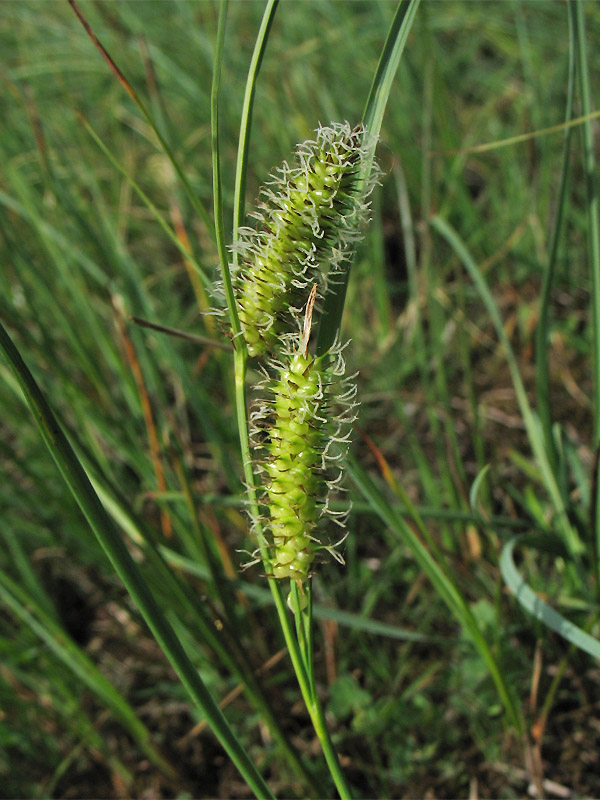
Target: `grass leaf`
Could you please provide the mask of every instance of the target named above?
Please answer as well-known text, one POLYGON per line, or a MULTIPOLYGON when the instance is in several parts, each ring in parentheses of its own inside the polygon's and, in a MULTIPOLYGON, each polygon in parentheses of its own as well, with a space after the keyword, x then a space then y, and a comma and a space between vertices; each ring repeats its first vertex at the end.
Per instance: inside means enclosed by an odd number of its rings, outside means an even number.
MULTIPOLYGON (((534 544, 528 536, 512 537, 504 546, 500 560, 500 566, 505 583, 522 607, 530 614, 580 649, 590 654, 595 658, 600 659, 600 641, 591 636, 557 612, 545 601, 536 594, 520 575, 514 563, 513 553, 516 547, 534 544)), ((542 544, 538 542, 538 549, 547 549, 548 543, 542 544)))

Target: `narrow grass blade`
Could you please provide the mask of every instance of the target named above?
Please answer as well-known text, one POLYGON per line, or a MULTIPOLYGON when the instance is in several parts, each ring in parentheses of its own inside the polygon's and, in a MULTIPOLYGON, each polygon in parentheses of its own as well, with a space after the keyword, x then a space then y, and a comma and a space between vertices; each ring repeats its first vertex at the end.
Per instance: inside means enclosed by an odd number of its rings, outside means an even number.
POLYGON ((162 333, 166 333, 170 336, 183 339, 202 346, 225 350, 229 352, 233 352, 233 347, 229 343, 203 336, 194 334, 178 329, 162 325, 136 317, 132 317, 131 321, 140 326, 149 329, 162 333))
POLYGON ((234 194, 233 229, 232 239, 234 244, 233 256, 234 264, 237 264, 237 253, 235 249, 235 244, 238 239, 238 228, 244 224, 246 180, 250 140, 255 93, 258 76, 267 44, 271 28, 279 2, 279 0, 268 0, 256 40, 248 74, 242 110, 236 168, 236 174, 234 194))
POLYGON ((469 504, 475 515, 478 515, 478 506, 480 493, 482 489, 483 483, 490 469, 490 465, 488 463, 484 468, 480 470, 472 484, 469 494, 469 504))
POLYGON ((514 352, 504 328, 497 305, 480 270, 465 245, 451 226, 439 217, 435 216, 430 219, 431 225, 450 245, 468 272, 487 310, 498 337, 504 348, 516 396, 532 450, 542 476, 544 484, 554 506, 556 517, 555 524, 562 534, 572 556, 577 560, 583 551, 583 544, 568 519, 566 506, 548 456, 548 451, 541 428, 532 411, 514 352))
MULTIPOLYGON (((572 128, 568 127, 565 132, 561 172, 555 217, 553 222, 548 261, 544 275, 540 304, 539 319, 536 330, 536 400, 538 412, 551 460, 556 464, 557 456, 552 429, 552 419, 550 404, 548 350, 549 310, 562 223, 567 200, 567 183, 569 172, 570 149, 572 128)), ((572 119, 575 75, 575 52, 573 14, 573 3, 569 7, 569 58, 567 96, 565 118, 568 123, 572 119)))
MULTIPOLYGON (((432 584, 437 593, 450 610, 471 640, 489 669, 500 699, 512 724, 519 733, 523 733, 524 725, 520 709, 510 689, 506 683, 500 666, 491 650, 465 600, 441 564, 437 562, 421 539, 406 522, 386 500, 370 478, 352 458, 349 470, 352 480, 380 518, 393 534, 410 549, 417 562, 432 584)), ((423 524, 414 510, 414 519, 418 528, 422 528, 423 524)))
POLYGON ((549 136, 569 130, 600 118, 600 109, 584 115, 574 117, 568 121, 544 128, 498 140, 462 148, 439 151, 430 151, 429 156, 447 156, 485 153, 528 142, 544 137, 549 136))
MULTIPOLYGON (((384 45, 363 114, 363 124, 372 138, 372 152, 365 168, 365 177, 371 169, 375 151, 376 142, 379 135, 392 84, 419 5, 420 0, 402 0, 398 6, 384 45)), ((323 354, 332 346, 340 328, 349 276, 350 267, 337 279, 335 285, 325 298, 323 311, 318 329, 317 354, 323 354)))
POLYGON ((90 38, 121 84, 138 108, 152 129, 163 151, 168 158, 181 182, 193 207, 205 225, 209 236, 214 239, 214 229, 209 214, 200 201, 196 193, 191 186, 167 142, 154 122, 149 112, 123 73, 95 35, 88 22, 75 0, 67 0, 90 38))
POLYGON ((100 137, 85 118, 79 113, 79 118, 91 137, 111 163, 126 179, 150 211, 167 236, 184 257, 192 266, 202 282, 205 288, 212 289, 213 283, 202 266, 198 262, 166 220, 163 215, 126 168, 116 159, 100 137))
POLYGON ((206 716, 212 730, 257 797, 274 797, 254 766, 205 686, 137 568, 119 533, 106 512, 61 428, 31 374, 4 328, 0 324, 0 344, 21 387, 45 441, 62 475, 115 569, 131 595, 148 625, 192 699, 206 716))
POLYGON ((363 123, 371 135, 378 137, 379 135, 392 84, 400 62, 401 57, 416 15, 420 0, 402 0, 399 4, 388 34, 371 87, 363 115, 363 123))
POLYGON ((26 592, 7 575, 4 571, 0 570, 0 597, 5 605, 35 633, 77 678, 97 696, 132 735, 142 750, 164 773, 172 778, 176 776, 176 769, 161 756, 151 742, 151 733, 137 717, 133 709, 80 648, 67 636, 59 624, 43 611, 30 594, 26 592))
MULTIPOLYGON (((557 612, 547 603, 539 597, 520 575, 514 563, 513 554, 515 547, 533 543, 528 536, 510 538, 503 548, 500 560, 500 567, 504 581, 523 608, 549 628, 553 630, 580 649, 590 654, 595 658, 600 659, 600 641, 591 636, 557 612)), ((543 549, 548 549, 546 543, 543 549)))
POLYGON ((228 0, 223 0, 220 6, 216 48, 215 53, 211 94, 211 128, 214 222, 216 238, 222 277, 232 335, 237 338, 237 345, 239 353, 244 353, 246 348, 243 337, 239 336, 241 328, 236 305, 228 256, 225 239, 220 156, 219 103, 219 92, 228 6, 228 0))

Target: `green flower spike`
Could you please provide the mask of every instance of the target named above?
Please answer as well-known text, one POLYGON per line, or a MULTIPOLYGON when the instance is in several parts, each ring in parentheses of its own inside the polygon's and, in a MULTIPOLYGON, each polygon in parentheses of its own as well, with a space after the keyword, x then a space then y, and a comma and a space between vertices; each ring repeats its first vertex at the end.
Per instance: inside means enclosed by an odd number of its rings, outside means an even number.
POLYGON ((272 573, 275 578, 291 578, 300 583, 307 578, 317 551, 325 549, 341 561, 334 544, 324 543, 318 538, 319 527, 328 517, 343 527, 348 512, 332 512, 328 500, 332 489, 339 487, 342 471, 336 464, 344 455, 349 435, 349 427, 354 418, 356 386, 343 378, 345 367, 339 344, 318 359, 307 352, 317 287, 315 283, 307 304, 303 335, 290 337, 299 346, 280 362, 271 365, 275 376, 266 380, 269 400, 251 416, 256 439, 268 436, 268 441, 260 446, 263 451, 264 494, 263 501, 267 513, 263 523, 271 549, 272 573))
POLYGON ((296 166, 291 167, 286 163, 271 176, 271 182, 261 191, 262 203, 253 215, 258 221, 260 229, 241 228, 239 248, 241 264, 235 279, 239 315, 250 356, 260 356, 271 353, 281 336, 291 332, 295 326, 293 318, 303 304, 307 288, 316 281, 323 286, 326 276, 320 266, 327 266, 331 280, 353 253, 353 246, 369 213, 369 197, 376 179, 363 180, 361 173, 368 151, 365 133, 361 127, 351 128, 347 122, 318 128, 316 140, 299 144, 296 153, 296 166))

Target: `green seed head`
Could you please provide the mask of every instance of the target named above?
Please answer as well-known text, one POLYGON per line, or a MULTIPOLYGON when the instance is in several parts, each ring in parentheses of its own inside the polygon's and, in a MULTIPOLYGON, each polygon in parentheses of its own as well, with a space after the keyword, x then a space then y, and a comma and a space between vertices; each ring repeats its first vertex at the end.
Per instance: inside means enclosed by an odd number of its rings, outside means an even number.
POLYGON ((317 129, 317 139, 297 146, 295 167, 286 164, 272 175, 268 187, 263 189, 260 210, 254 214, 259 224, 258 230, 247 228, 240 230, 241 240, 239 248, 242 262, 236 278, 238 312, 250 355, 259 356, 272 352, 281 335, 294 329, 293 315, 304 302, 307 286, 315 281, 324 282, 326 267, 333 273, 340 270, 350 256, 361 225, 368 215, 368 201, 375 179, 364 180, 362 172, 369 149, 365 143, 365 131, 359 127, 351 129, 348 122, 317 129))
POLYGON ((319 501, 326 493, 327 489, 320 465, 323 446, 323 431, 314 419, 318 416, 323 395, 321 384, 321 366, 314 358, 296 353, 272 387, 275 418, 268 447, 268 470, 271 480, 266 490, 269 509, 269 524, 274 552, 273 573, 276 578, 288 577, 303 580, 307 577, 317 545, 311 537, 319 518, 319 501))
POLYGON ((302 337, 298 334, 289 338, 294 348, 278 362, 271 365, 270 375, 263 385, 265 397, 260 407, 252 416, 256 439, 263 439, 260 445, 264 491, 263 502, 266 512, 263 523, 268 533, 273 576, 277 578, 293 578, 300 583, 307 578, 317 552, 325 548, 336 555, 331 545, 321 540, 320 531, 328 517, 343 525, 343 519, 336 519, 329 509, 329 493, 339 479, 339 467, 335 466, 343 452, 348 436, 349 424, 354 418, 356 388, 343 378, 344 364, 339 345, 319 358, 307 352, 310 319, 302 337))

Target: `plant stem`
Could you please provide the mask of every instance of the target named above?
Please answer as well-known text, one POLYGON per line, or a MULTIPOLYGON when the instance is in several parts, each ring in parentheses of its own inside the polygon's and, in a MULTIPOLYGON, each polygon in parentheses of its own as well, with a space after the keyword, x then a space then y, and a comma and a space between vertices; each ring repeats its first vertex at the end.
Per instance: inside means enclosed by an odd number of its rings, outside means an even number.
POLYGON ((317 695, 315 694, 309 710, 314 729, 320 741, 326 761, 338 792, 342 800, 349 800, 352 796, 343 775, 337 754, 334 749, 327 725, 322 705, 317 695))
MULTIPOLYGON (((259 508, 250 450, 245 388, 248 352, 241 330, 225 242, 220 164, 218 102, 228 0, 223 0, 220 8, 211 97, 211 131, 213 174, 214 221, 217 245, 227 304, 229 318, 234 339, 234 374, 236 415, 245 483, 252 518, 255 522, 254 531, 259 541, 261 558, 267 575, 272 570, 267 545, 259 520, 259 508)), ((291 753, 302 770, 305 778, 312 783, 312 779, 306 772, 293 752, 288 745, 286 749, 291 753)), ((270 586, 277 595, 276 601, 282 602, 278 587, 270 586)), ((313 785, 314 789, 318 792, 318 787, 313 785)), ((277 583, 271 579, 270 584, 277 583)))
POLYGON ((302 673, 307 682, 303 690, 306 705, 309 712, 314 729, 320 741, 328 768, 340 796, 344 800, 352 797, 344 777, 327 725, 323 708, 317 692, 314 670, 312 614, 312 596, 310 582, 305 589, 309 594, 307 607, 302 609, 300 602, 300 590, 293 580, 291 586, 291 598, 295 616, 299 647, 298 651, 303 661, 303 668, 302 673))

